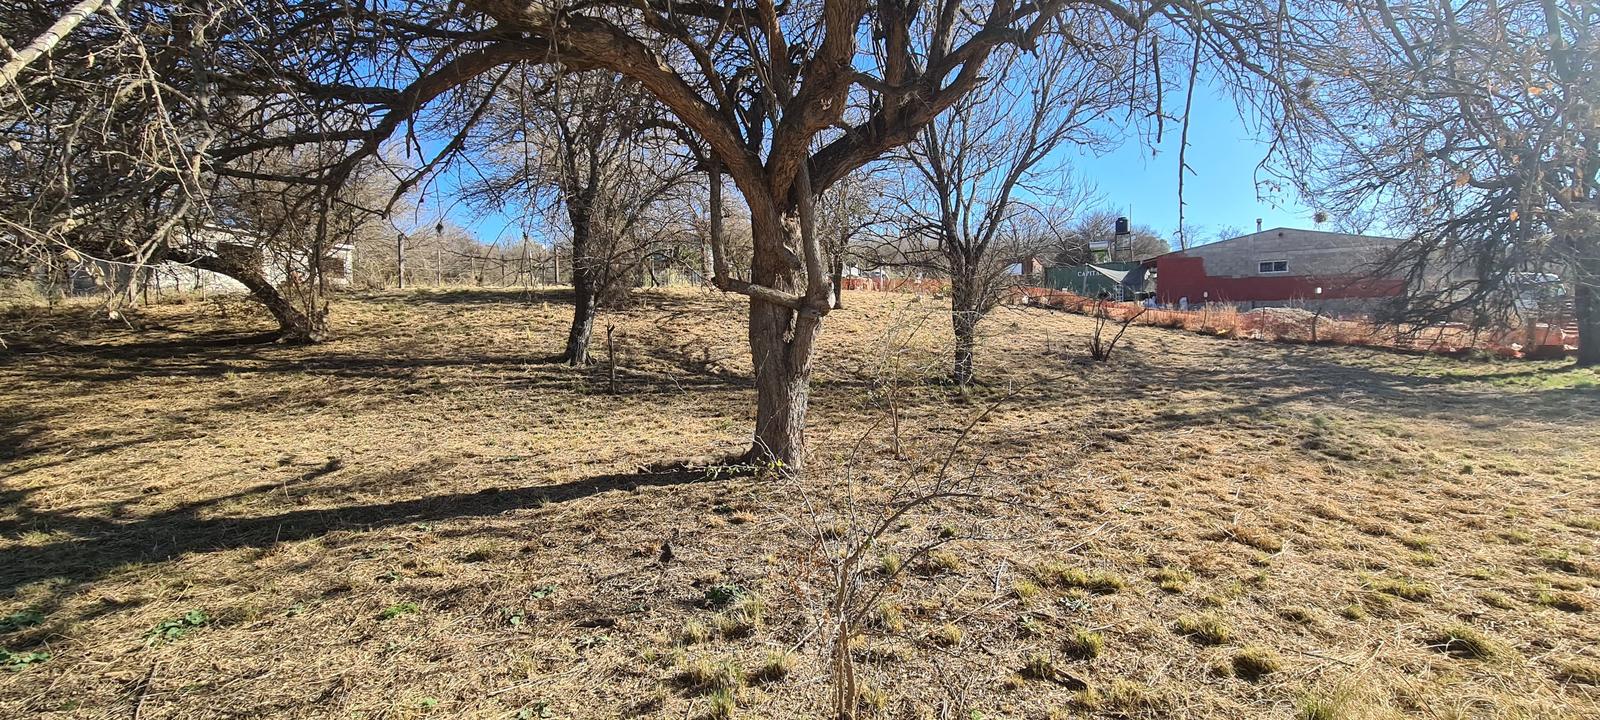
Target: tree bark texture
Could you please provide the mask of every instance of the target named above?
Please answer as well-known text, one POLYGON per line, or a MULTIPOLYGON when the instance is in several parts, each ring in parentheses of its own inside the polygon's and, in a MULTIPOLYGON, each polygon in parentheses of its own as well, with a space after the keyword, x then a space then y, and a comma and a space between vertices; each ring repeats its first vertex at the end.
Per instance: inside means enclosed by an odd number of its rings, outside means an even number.
POLYGON ((1576 264, 1574 310, 1579 330, 1579 346, 1576 363, 1581 367, 1600 367, 1600 238, 1590 238, 1576 264))
MULTIPOLYGON (((751 348, 757 394, 757 409, 752 445, 745 460, 754 464, 768 465, 786 472, 800 473, 805 461, 805 427, 815 342, 821 328, 822 313, 810 306, 799 310, 761 298, 751 297, 748 341, 751 348)), ((753 222, 753 231, 767 234, 758 238, 752 270, 752 283, 788 292, 798 290, 797 273, 778 249, 785 246, 785 227, 753 222)))
POLYGON ((588 363, 588 352, 601 291, 600 264, 593 256, 593 217, 589 211, 594 193, 585 193, 568 202, 568 214, 573 228, 571 277, 574 290, 574 310, 564 351, 559 359, 571 365, 580 366, 588 363))
POLYGON ((976 328, 983 314, 980 308, 980 293, 979 280, 976 276, 976 264, 961 258, 951 257, 951 317, 955 340, 952 379, 956 384, 963 386, 971 384, 975 378, 973 363, 976 340, 976 328))

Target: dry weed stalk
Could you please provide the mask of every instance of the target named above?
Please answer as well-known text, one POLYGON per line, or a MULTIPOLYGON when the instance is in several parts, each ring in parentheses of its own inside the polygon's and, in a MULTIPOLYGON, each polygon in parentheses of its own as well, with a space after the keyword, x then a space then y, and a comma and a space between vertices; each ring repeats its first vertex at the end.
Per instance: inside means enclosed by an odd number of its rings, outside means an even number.
MULTIPOLYGON (((933 480, 916 486, 909 481, 896 487, 880 513, 870 517, 857 506, 857 471, 864 463, 863 453, 868 439, 881 427, 882 418, 858 438, 841 471, 845 487, 843 506, 835 513, 803 484, 795 480, 795 489, 802 502, 808 527, 825 568, 825 610, 813 633, 828 634, 830 701, 834 718, 858 718, 865 690, 857 670, 853 647, 873 613, 878 610, 906 571, 950 543, 974 537, 953 531, 953 523, 941 520, 950 509, 946 504, 955 501, 980 501, 987 496, 975 490, 981 477, 976 466, 964 473, 952 474, 952 466, 977 425, 986 420, 994 411, 1018 393, 1014 391, 993 402, 967 424, 943 454, 933 480), (908 517, 921 513, 930 518, 926 526, 936 529, 891 565, 867 563, 870 551, 884 546, 891 535, 909 526, 908 517), (846 520, 829 521, 841 514, 846 520)), ((896 450, 895 461, 906 461, 896 450)))
POLYGON ((1109 360, 1117 345, 1131 324, 1145 313, 1144 307, 1127 315, 1121 319, 1114 322, 1118 325, 1116 333, 1108 341, 1104 336, 1107 325, 1113 322, 1105 303, 1098 303, 1093 313, 1094 327, 1089 346, 1090 354, 1094 360, 1103 362, 1109 360))

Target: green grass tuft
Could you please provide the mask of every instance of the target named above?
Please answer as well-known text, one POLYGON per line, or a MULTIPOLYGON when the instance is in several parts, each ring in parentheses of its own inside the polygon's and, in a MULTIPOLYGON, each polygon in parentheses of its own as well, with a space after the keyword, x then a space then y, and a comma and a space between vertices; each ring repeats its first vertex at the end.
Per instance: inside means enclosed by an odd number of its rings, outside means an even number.
POLYGON ((1063 652, 1069 657, 1082 660, 1090 660, 1100 656, 1104 650, 1105 642, 1104 638, 1101 634, 1081 629, 1075 632, 1066 639, 1063 644, 1063 652))
POLYGON ((1218 615, 1214 613, 1204 613, 1195 615, 1186 615, 1179 618, 1175 624, 1176 631, 1199 643, 1209 645, 1219 645, 1230 641, 1233 636, 1232 628, 1218 615))
POLYGON ((1235 675, 1246 680, 1255 681, 1282 669, 1282 662, 1276 654, 1269 649, 1257 646, 1250 646, 1241 650, 1233 656, 1231 665, 1235 675))
POLYGON ((1488 660, 1509 655, 1512 651, 1505 644, 1470 626, 1463 623, 1455 623, 1428 631, 1424 639, 1431 648, 1458 658, 1469 659, 1488 660))
POLYGON ((1104 571, 1088 571, 1058 563, 1050 562, 1042 564, 1036 568, 1036 574, 1040 582, 1048 587, 1063 588, 1077 588, 1097 593, 1113 593, 1126 588, 1126 582, 1120 575, 1104 571))

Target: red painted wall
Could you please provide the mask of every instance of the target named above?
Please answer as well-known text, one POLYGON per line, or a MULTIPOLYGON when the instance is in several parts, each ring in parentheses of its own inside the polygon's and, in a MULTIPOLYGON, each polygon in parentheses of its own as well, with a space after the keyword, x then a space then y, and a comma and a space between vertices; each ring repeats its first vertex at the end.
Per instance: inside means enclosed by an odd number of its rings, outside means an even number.
POLYGON ((1356 276, 1327 276, 1285 275, 1246 277, 1207 276, 1203 258, 1173 254, 1156 258, 1158 301, 1164 304, 1177 304, 1180 298, 1187 297, 1192 305, 1202 302, 1202 298, 1216 302, 1232 302, 1310 300, 1317 298, 1314 288, 1323 287, 1322 299, 1373 298, 1395 297, 1403 293, 1404 285, 1400 280, 1371 278, 1356 276))

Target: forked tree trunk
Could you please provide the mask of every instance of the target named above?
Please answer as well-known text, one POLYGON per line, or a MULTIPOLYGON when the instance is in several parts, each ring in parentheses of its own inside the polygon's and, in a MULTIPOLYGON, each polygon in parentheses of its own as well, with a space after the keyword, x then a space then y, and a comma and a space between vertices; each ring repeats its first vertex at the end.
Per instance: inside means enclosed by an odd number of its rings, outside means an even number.
POLYGON ((288 344, 306 344, 320 342, 326 339, 326 328, 322 318, 309 314, 280 291, 265 275, 263 256, 259 249, 230 246, 222 246, 214 253, 194 253, 176 250, 167 251, 168 259, 229 277, 244 285, 251 297, 264 306, 279 324, 277 342, 288 344))
MULTIPOLYGON (((753 297, 750 302, 749 336, 757 394, 757 410, 752 444, 745 461, 793 473, 801 473, 805 460, 805 428, 815 340, 820 330, 822 317, 818 312, 801 312, 753 297)), ((758 250, 752 263, 752 282, 791 293, 798 290, 798 275, 785 264, 785 259, 758 250)), ((783 233, 783 228, 758 228, 754 232, 783 233)), ((758 243, 757 247, 782 247, 781 243, 758 243)))
POLYGON ((1579 330, 1579 346, 1576 364, 1580 367, 1600 367, 1600 237, 1587 242, 1587 247, 1580 249, 1580 257, 1576 265, 1574 309, 1579 330))
POLYGON ((955 340, 952 379, 956 384, 963 386, 971 384, 975 378, 973 363, 976 340, 976 328, 982 316, 979 306, 979 290, 974 263, 957 261, 951 263, 951 317, 955 340))

